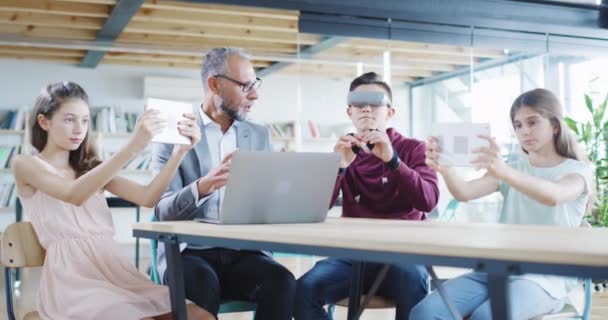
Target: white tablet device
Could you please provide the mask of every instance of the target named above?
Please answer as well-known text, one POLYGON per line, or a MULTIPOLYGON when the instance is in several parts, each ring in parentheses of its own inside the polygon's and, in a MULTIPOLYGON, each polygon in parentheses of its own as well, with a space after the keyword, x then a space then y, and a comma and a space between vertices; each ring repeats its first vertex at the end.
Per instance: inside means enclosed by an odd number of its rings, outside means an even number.
POLYGON ((475 155, 471 150, 482 147, 489 147, 489 142, 477 136, 484 135, 490 136, 490 128, 489 124, 477 123, 438 123, 433 125, 432 135, 437 137, 440 148, 439 161, 440 164, 454 166, 471 166, 470 161, 474 159, 475 155))
POLYGON ((146 105, 148 109, 152 109, 160 111, 160 117, 167 120, 167 127, 160 133, 155 136, 151 141, 154 142, 176 144, 190 144, 191 142, 189 138, 180 134, 178 130, 178 121, 185 119, 183 116, 184 113, 192 113, 193 109, 191 104, 180 102, 152 98, 148 98, 146 105))

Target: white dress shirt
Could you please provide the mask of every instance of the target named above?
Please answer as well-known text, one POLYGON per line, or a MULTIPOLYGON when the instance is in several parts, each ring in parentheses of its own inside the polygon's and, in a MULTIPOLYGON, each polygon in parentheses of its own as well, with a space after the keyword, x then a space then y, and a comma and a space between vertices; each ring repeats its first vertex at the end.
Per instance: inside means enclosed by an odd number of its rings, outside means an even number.
MULTIPOLYGON (((222 160, 230 153, 236 150, 237 140, 236 129, 233 123, 224 134, 222 131, 220 125, 211 120, 203 111, 201 106, 199 111, 203 124, 210 154, 211 163, 210 168, 213 169, 219 166, 222 160)), ((212 201, 207 208, 208 216, 217 216, 218 218, 221 210, 221 205, 224 197, 225 187, 215 191, 219 193, 219 196, 211 200, 211 194, 199 199, 199 192, 197 186, 199 184, 192 184, 192 191, 198 207, 208 201, 212 201)))

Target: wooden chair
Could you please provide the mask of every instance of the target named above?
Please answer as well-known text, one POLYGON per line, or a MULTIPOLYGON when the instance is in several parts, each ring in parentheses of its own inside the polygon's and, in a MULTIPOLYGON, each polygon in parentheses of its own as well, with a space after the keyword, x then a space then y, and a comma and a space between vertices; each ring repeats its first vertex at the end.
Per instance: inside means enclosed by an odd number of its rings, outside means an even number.
MULTIPOLYGON (((5 280, 6 302, 8 320, 16 320, 13 299, 13 292, 12 269, 32 267, 41 267, 44 263, 45 256, 46 252, 41 246, 38 238, 30 222, 18 222, 10 225, 6 228, 1 238, 1 261, 5 268, 5 280)), ((220 313, 240 312, 255 311, 255 304, 241 301, 229 301, 221 304, 220 313)), ((41 319, 36 311, 26 313, 22 320, 36 320, 41 319)))
MULTIPOLYGON (((382 309, 395 308, 394 302, 388 299, 378 296, 373 296, 368 300, 368 295, 362 294, 360 300, 361 306, 363 306, 367 309, 382 309)), ((387 264, 385 264, 378 273, 376 279, 369 289, 368 293, 375 294, 385 277, 387 273, 391 266, 387 264)), ((348 307, 349 305, 349 298, 346 298, 339 301, 334 305, 329 304, 328 309, 329 320, 333 320, 333 316, 335 311, 335 306, 348 307)))
MULTIPOLYGON (((13 283, 11 275, 11 269, 33 267, 41 267, 44 262, 46 252, 41 246, 37 236, 30 222, 19 222, 11 224, 7 227, 2 235, 1 240, 0 259, 5 268, 5 281, 6 301, 7 315, 9 320, 16 320, 13 302, 13 283)), ((36 320, 41 318, 35 310, 26 314, 23 318, 25 320, 36 320)))
MULTIPOLYGON (((378 296, 373 296, 366 307, 366 309, 385 309, 396 308, 393 302, 385 298, 378 296)), ((328 308, 329 319, 331 320, 335 319, 333 318, 334 314, 336 305, 337 306, 348 308, 349 304, 349 300, 350 299, 346 298, 339 301, 334 305, 329 305, 328 308)), ((365 295, 361 295, 361 301, 365 301, 366 297, 365 295)))

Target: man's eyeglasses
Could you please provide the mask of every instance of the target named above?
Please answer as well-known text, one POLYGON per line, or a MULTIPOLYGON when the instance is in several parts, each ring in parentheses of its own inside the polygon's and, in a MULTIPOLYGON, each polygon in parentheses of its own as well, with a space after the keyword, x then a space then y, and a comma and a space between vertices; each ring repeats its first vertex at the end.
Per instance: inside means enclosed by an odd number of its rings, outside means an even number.
POLYGON ((262 80, 262 79, 256 77, 256 80, 252 82, 242 82, 229 77, 224 75, 216 75, 213 77, 219 78, 223 78, 228 80, 240 86, 241 87, 243 92, 246 93, 251 91, 256 88, 256 90, 260 87, 262 80))

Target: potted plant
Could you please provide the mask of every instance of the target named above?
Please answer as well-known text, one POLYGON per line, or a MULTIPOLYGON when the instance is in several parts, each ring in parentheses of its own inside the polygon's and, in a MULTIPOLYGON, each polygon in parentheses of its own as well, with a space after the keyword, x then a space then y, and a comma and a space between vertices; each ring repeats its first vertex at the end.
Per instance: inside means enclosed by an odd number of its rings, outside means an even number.
POLYGON ((608 227, 608 126, 608 122, 606 114, 606 109, 608 101, 608 94, 601 103, 594 105, 592 98, 586 94, 585 99, 586 108, 591 116, 591 120, 584 122, 579 122, 569 117, 565 118, 566 123, 576 134, 585 147, 590 160, 594 166, 595 172, 596 193, 593 214, 587 219, 593 226, 608 227))

